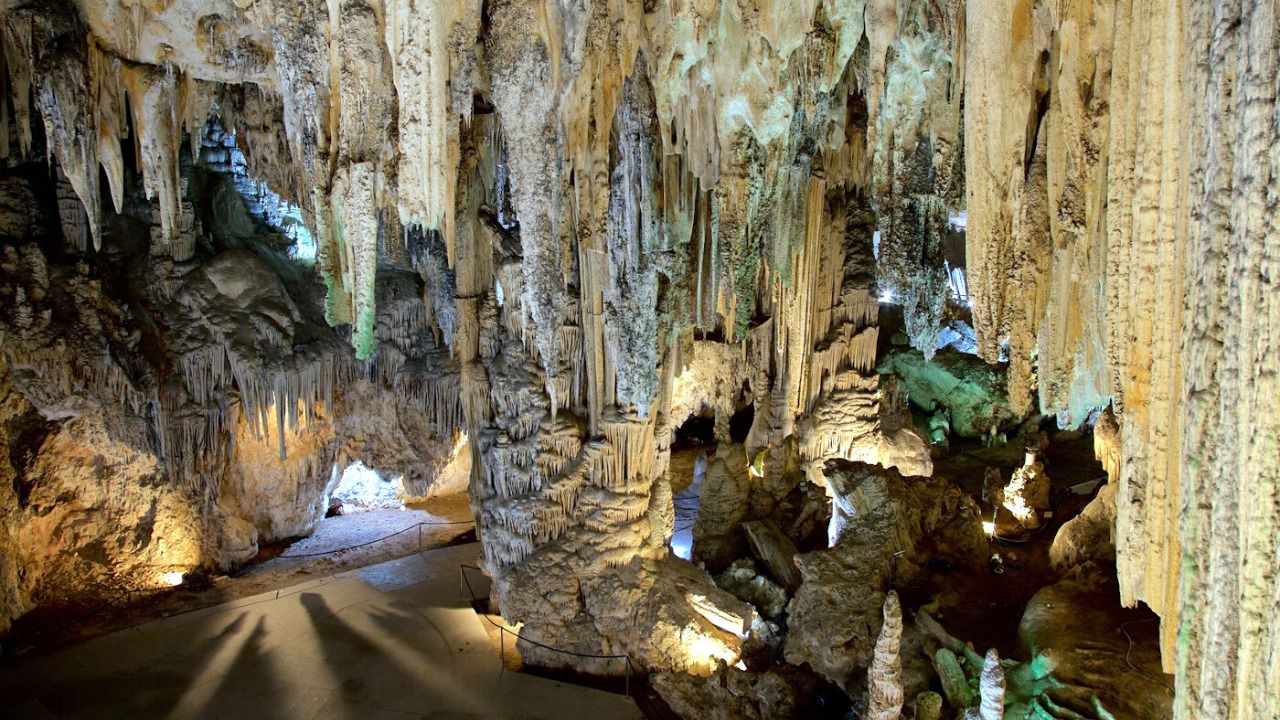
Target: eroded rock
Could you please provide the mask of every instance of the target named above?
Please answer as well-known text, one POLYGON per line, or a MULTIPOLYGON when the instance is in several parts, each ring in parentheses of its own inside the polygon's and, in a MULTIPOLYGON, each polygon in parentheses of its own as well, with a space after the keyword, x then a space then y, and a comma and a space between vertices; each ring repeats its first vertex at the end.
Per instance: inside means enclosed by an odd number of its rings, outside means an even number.
POLYGON ((825 472, 838 504, 846 506, 848 520, 833 548, 800 555, 795 560, 804 581, 788 606, 787 660, 793 664, 808 663, 815 671, 851 692, 872 659, 874 645, 882 623, 881 610, 890 584, 907 584, 934 552, 945 553, 955 561, 975 569, 984 566, 987 548, 977 505, 966 494, 944 480, 932 478, 904 478, 896 472, 871 466, 834 461, 827 464, 825 472))

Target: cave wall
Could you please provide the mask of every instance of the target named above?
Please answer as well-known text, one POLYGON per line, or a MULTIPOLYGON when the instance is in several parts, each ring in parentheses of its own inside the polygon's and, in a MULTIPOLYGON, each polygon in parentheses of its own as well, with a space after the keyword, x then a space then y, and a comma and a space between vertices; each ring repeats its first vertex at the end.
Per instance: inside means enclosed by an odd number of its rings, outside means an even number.
POLYGON ((1280 564, 1275 541, 1277 477, 1274 351, 1277 314, 1274 268, 1280 248, 1275 231, 1277 9, 1274 3, 1044 3, 969 2, 967 131, 969 256, 980 352, 994 360, 1001 338, 1009 338, 1011 401, 1057 413, 1063 423, 1076 423, 1098 402, 1112 399, 1120 427, 1120 461, 1109 469, 1118 485, 1116 536, 1122 599, 1127 606, 1142 601, 1161 614, 1164 666, 1177 673, 1179 717, 1266 717, 1275 703, 1250 690, 1273 679, 1278 636, 1261 618, 1273 616, 1280 564), (1006 67, 1027 69, 1010 77, 1006 67))
MULTIPOLYGON (((49 176, 41 158, 11 158, 0 172, 7 199, 0 208, 0 318, 4 496, 0 506, 0 628, 40 605, 55 611, 131 602, 190 573, 231 571, 257 554, 260 544, 309 534, 323 516, 343 462, 362 459, 383 470, 405 472, 410 493, 429 494, 448 462, 459 421, 457 371, 428 325, 419 276, 407 268, 388 264, 377 320, 378 361, 359 361, 342 336, 324 323, 323 283, 293 256, 300 248, 290 229, 264 223, 266 195, 238 193, 247 176, 233 172, 217 142, 205 142, 196 166, 184 155, 179 174, 186 188, 183 233, 191 255, 182 262, 157 249, 158 215, 133 171, 124 176, 122 213, 103 212, 99 250, 93 250, 84 210, 61 175, 49 176)), ((32 142, 46 142, 38 127, 32 142)))

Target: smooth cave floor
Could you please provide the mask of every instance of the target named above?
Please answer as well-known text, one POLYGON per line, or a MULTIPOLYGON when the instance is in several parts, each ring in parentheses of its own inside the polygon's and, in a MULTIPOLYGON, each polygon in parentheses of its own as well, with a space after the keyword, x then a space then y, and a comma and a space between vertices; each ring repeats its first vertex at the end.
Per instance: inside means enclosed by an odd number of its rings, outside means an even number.
MULTIPOLYGON (((474 543, 429 551, 146 624, 49 653, 17 657, 0 666, 0 695, 4 718, 232 718, 239 719, 292 718, 608 718, 614 720, 642 717, 629 697, 504 670, 478 616, 459 594, 459 565, 475 563, 480 547, 474 543)), ((476 592, 487 592, 487 582, 478 573, 470 572, 476 592)))

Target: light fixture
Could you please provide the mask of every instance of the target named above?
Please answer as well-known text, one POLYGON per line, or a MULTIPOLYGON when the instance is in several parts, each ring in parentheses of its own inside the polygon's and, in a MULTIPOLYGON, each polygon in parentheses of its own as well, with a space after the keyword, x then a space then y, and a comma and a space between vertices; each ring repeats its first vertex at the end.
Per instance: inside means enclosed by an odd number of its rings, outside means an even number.
POLYGON ((181 585, 184 580, 184 573, 177 571, 169 571, 169 572, 160 573, 159 580, 162 585, 169 587, 175 587, 181 585))

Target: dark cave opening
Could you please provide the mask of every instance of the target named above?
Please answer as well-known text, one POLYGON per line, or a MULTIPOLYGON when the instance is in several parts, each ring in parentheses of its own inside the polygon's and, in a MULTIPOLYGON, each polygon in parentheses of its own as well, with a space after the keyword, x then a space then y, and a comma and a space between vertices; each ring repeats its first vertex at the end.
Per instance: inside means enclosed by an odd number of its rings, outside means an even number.
POLYGON ((674 431, 671 447, 673 451, 695 448, 715 444, 715 418, 713 413, 708 412, 691 416, 674 431))
POLYGON ((730 440, 736 444, 745 443, 753 425, 755 414, 754 404, 749 399, 744 401, 731 417, 729 422, 730 440))

